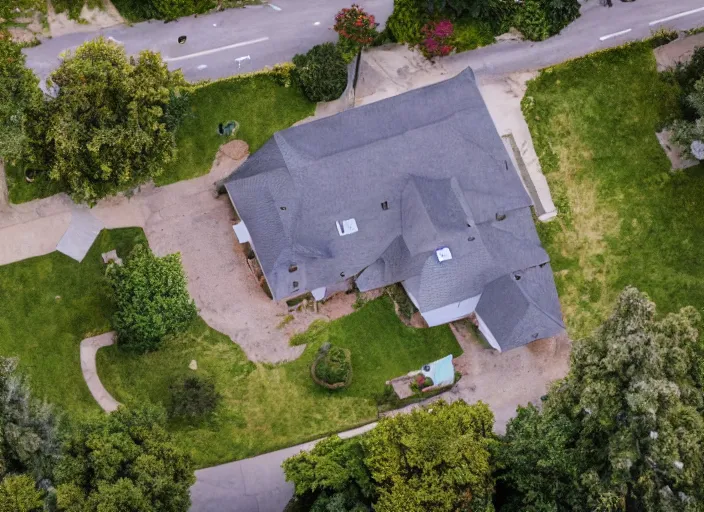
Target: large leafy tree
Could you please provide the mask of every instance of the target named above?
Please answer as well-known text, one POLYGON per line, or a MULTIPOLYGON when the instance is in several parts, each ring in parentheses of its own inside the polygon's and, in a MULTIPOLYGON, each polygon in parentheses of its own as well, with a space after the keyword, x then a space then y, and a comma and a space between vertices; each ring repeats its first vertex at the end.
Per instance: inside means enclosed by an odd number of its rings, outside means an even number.
POLYGON ((71 512, 86 512, 98 510, 129 512, 186 512, 190 506, 189 488, 195 481, 193 464, 189 456, 176 446, 165 428, 165 412, 149 406, 135 409, 121 408, 109 415, 104 415, 75 426, 68 435, 63 448, 63 456, 56 468, 58 509, 71 512))
POLYGON ((700 316, 692 307, 658 320, 654 304, 633 287, 623 292, 611 317, 589 338, 576 342, 573 349, 571 370, 567 377, 552 388, 541 411, 533 407, 523 408, 509 423, 500 458, 506 469, 501 479, 509 497, 508 510, 535 511, 627 511, 650 512, 699 511, 704 509, 704 397, 702 390, 697 326, 700 316))
POLYGON ((117 308, 112 323, 118 334, 118 343, 123 347, 138 352, 154 351, 166 336, 183 331, 197 315, 196 307, 188 292, 186 279, 178 253, 157 258, 146 246, 138 245, 131 252, 124 265, 111 264, 107 271, 108 280, 113 289, 117 308))
POLYGON ((460 400, 450 405, 440 401, 428 408, 382 419, 374 429, 360 438, 344 441, 334 437, 322 442, 310 453, 303 453, 286 461, 284 467, 287 479, 293 481, 300 504, 315 511, 328 512, 342 510, 367 511, 371 505, 377 512, 474 511, 491 511, 494 486, 493 471, 493 455, 498 443, 492 431, 494 418, 488 407, 481 403, 469 405, 460 400))
POLYGON ((11 41, 8 35, 4 34, 0 30, 0 158, 12 160, 21 157, 26 148, 27 125, 33 113, 42 104, 42 94, 38 84, 38 80, 32 71, 25 67, 25 58, 19 45, 11 41))
POLYGON ((498 443, 493 433, 494 416, 484 403, 468 405, 461 400, 448 405, 443 402, 434 403, 431 407, 384 419, 364 438, 365 462, 375 483, 378 497, 374 507, 378 512, 422 512, 430 510, 439 512, 460 510, 479 511, 490 510, 494 488, 492 453, 498 443))
POLYGON ((364 464, 364 453, 360 438, 343 440, 335 435, 319 442, 310 452, 304 452, 285 461, 283 467, 287 480, 294 482, 296 498, 299 508, 304 508, 316 512, 325 512, 336 506, 333 510, 368 510, 375 492, 369 472, 364 464))
POLYGON ((50 406, 32 397, 28 383, 17 370, 17 360, 0 357, 0 512, 32 511, 41 507, 43 491, 38 490, 38 484, 45 488, 50 487, 53 468, 59 455, 59 443, 57 439, 57 421, 50 406))
POLYGON ((61 65, 51 75, 47 82, 57 95, 48 104, 44 141, 50 164, 50 179, 62 182, 75 200, 92 203, 100 198, 145 181, 162 173, 165 165, 172 160, 175 150, 174 134, 167 122, 172 93, 185 83, 180 72, 170 72, 158 54, 144 50, 136 59, 127 57, 122 46, 100 38, 81 45, 76 51, 65 56, 61 65))

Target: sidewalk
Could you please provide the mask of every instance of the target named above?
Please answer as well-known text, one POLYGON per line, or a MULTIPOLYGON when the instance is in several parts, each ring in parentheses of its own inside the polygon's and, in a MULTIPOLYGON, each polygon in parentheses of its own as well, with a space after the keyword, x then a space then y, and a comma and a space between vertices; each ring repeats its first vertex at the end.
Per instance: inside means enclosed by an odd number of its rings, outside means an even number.
MULTIPOLYGON (((281 512, 293 495, 293 485, 286 481, 281 465, 284 460, 303 451, 311 450, 319 440, 318 440, 247 459, 196 471, 197 481, 191 489, 192 512, 281 512)), ((377 423, 373 423, 338 434, 342 438, 350 438, 371 430, 377 423)))

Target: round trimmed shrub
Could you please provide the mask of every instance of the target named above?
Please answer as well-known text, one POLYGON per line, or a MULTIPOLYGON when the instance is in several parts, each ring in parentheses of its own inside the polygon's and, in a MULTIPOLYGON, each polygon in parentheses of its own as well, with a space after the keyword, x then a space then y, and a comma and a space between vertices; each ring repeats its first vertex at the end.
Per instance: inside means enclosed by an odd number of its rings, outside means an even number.
POLYGON ((326 43, 312 47, 306 54, 296 54, 292 60, 296 67, 294 74, 308 99, 315 102, 335 100, 341 96, 347 85, 347 65, 338 47, 332 43, 326 43))
POLYGON ((349 350, 333 346, 326 342, 321 348, 311 368, 311 373, 315 382, 320 385, 332 389, 337 389, 348 386, 351 381, 352 375, 351 356, 349 350))
POLYGON ((217 407, 221 399, 221 395, 216 391, 214 382, 208 378, 199 376, 194 374, 182 377, 172 384, 169 389, 171 397, 169 412, 170 417, 176 417, 193 419, 205 416, 212 413, 217 407))

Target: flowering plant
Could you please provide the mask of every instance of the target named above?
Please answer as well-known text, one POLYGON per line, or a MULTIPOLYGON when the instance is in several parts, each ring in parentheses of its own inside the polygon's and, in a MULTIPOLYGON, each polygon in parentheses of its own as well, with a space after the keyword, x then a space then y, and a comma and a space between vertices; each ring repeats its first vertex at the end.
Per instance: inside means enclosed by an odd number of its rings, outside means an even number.
POLYGON ((431 21, 422 27, 421 32, 423 39, 420 45, 420 50, 427 58, 431 60, 435 57, 440 57, 449 55, 454 49, 451 40, 454 30, 452 23, 448 20, 441 20, 439 21, 431 21))
POLYGON ((361 46, 367 46, 372 43, 377 34, 376 26, 378 26, 373 15, 367 14, 358 4, 352 4, 351 8, 343 8, 335 17, 335 24, 333 28, 339 35, 342 38, 361 46))

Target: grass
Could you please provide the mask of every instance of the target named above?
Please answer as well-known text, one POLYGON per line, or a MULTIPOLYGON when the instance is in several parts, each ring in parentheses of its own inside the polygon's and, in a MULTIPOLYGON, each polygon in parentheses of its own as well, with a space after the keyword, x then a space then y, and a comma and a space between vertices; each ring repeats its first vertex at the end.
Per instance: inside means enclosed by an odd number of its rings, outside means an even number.
POLYGON ((6 162, 5 167, 8 191, 10 202, 16 204, 27 202, 36 199, 45 198, 63 191, 60 183, 50 180, 47 173, 41 173, 37 175, 32 183, 28 183, 25 178, 25 171, 22 163, 16 163, 6 162))
POLYGON ((272 78, 264 74, 257 74, 249 76, 235 77, 215 82, 196 88, 191 95, 191 115, 184 120, 176 135, 178 153, 176 159, 156 181, 159 186, 199 176, 209 172, 218 149, 228 139, 218 134, 218 123, 234 120, 240 123, 239 132, 233 137, 248 142, 251 154, 261 147, 273 134, 314 113, 315 105, 306 99, 297 86, 285 87, 276 84, 272 78))
POLYGON ((68 15, 69 19, 75 20, 79 20, 83 6, 87 4, 88 8, 103 8, 103 4, 102 0, 51 0, 56 13, 60 13, 64 12, 68 15))
POLYGON ((495 39, 495 34, 491 27, 488 23, 469 17, 465 17, 458 20, 454 23, 454 31, 452 39, 457 52, 461 52, 471 50, 494 43, 495 39))
POLYGON ((704 307, 704 267, 701 263, 704 252, 704 169, 700 166, 675 175, 669 174, 670 164, 655 136, 655 132, 678 114, 679 87, 667 83, 658 75, 651 47, 644 42, 602 52, 549 69, 529 84, 524 103, 524 110, 538 154, 560 214, 556 221, 538 226, 541 238, 550 255, 569 333, 576 338, 589 334, 608 314, 621 290, 630 284, 648 293, 663 314, 691 304, 700 310, 704 307))
POLYGON ((210 329, 199 321, 187 335, 167 343, 162 350, 145 356, 126 356, 113 346, 98 352, 98 367, 103 383, 116 399, 124 403, 148 401, 168 405, 168 383, 185 372, 192 358, 198 362, 198 372, 211 376, 224 397, 224 403, 212 419, 199 424, 172 423, 171 428, 180 444, 188 449, 201 467, 243 458, 303 442, 336 431, 344 430, 377 419, 376 399, 384 392, 386 380, 406 373, 450 353, 459 356, 461 349, 447 326, 420 330, 407 327, 399 321, 388 297, 371 302, 351 315, 327 324, 318 324, 308 332, 298 337, 298 341, 308 343, 302 356, 297 360, 276 366, 250 363, 239 347, 225 336, 210 329), (353 379, 349 389, 329 391, 316 386, 310 377, 309 368, 321 344, 328 341, 352 352, 353 379))
POLYGON ((36 394, 59 406, 73 417, 99 410, 81 375, 79 352, 79 343, 83 338, 108 331, 113 310, 104 276, 104 267, 100 258, 101 253, 116 248, 120 256, 124 257, 136 242, 146 242, 141 229, 118 229, 101 233, 81 264, 58 252, 12 264, 0 266, 0 354, 6 357, 18 357, 21 369, 28 375, 32 388, 36 394))

